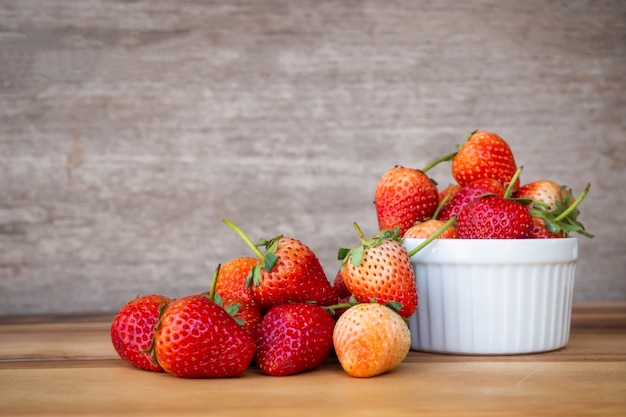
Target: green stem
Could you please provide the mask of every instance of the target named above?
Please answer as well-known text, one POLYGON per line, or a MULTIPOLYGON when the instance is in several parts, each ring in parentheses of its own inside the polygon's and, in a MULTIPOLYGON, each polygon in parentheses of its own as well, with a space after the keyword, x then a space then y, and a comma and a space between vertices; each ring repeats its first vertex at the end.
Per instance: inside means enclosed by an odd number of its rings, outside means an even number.
POLYGON ((329 310, 336 310, 345 308, 349 308, 353 306, 355 304, 347 303, 338 303, 340 304, 336 304, 328 306, 323 306, 324 309, 328 311, 329 310))
POLYGON ((367 240, 359 226, 355 221, 354 226, 354 227, 361 241, 361 243, 365 243, 367 240))
POLYGON ((587 183, 586 187, 584 189, 575 201, 563 212, 552 221, 559 223, 558 222, 560 221, 567 217, 570 213, 576 209, 577 207, 583 200, 586 196, 590 188, 590 183, 587 183))
POLYGON ((424 173, 431 169, 437 165, 442 162, 449 161, 453 159, 456 156, 457 152, 455 152, 443 156, 436 159, 432 161, 423 168, 422 171, 424 173))
POLYGON ((220 268, 221 268, 221 263, 220 265, 219 263, 214 272, 212 282, 209 293, 209 300, 214 301, 216 289, 220 268))
POLYGON ((523 166, 520 166, 515 172, 508 185, 506 189, 504 194, 504 198, 509 198, 513 192, 513 188, 515 183, 519 177, 523 169, 523 166))
POLYGON ((439 204, 432 216, 432 219, 437 219, 438 216, 440 212, 443 207, 448 201, 452 196, 451 192, 450 194, 449 192, 439 204))
POLYGON ((265 261, 265 256, 252 241, 237 225, 228 219, 223 218, 222 221, 224 223, 237 233, 246 243, 262 261, 265 261))
POLYGON ((436 232, 431 235, 425 240, 409 252, 409 257, 411 257, 421 250, 431 242, 437 238, 451 225, 456 221, 456 216, 454 216, 451 218, 439 228, 436 232))

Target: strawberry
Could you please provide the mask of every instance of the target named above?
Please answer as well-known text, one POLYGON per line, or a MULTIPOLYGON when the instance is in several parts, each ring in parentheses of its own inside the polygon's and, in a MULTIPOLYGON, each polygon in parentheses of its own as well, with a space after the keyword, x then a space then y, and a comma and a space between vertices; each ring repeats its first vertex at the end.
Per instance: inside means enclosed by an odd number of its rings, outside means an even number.
POLYGON ((260 311, 254 303, 248 300, 244 300, 228 297, 223 297, 221 301, 223 308, 228 312, 233 312, 232 317, 247 331, 256 339, 262 319, 262 315, 260 311))
POLYGON ((139 368, 152 371, 162 371, 161 367, 151 355, 150 351, 154 338, 154 331, 162 311, 170 302, 169 298, 161 295, 153 294, 135 298, 124 305, 115 316, 110 329, 110 335, 114 349, 122 359, 139 368))
MULTIPOLYGON (((471 133, 467 141, 461 145, 452 160, 452 175, 459 185, 464 186, 477 179, 484 178, 494 178, 507 187, 517 169, 517 167, 514 156, 507 142, 499 136, 490 132, 476 131, 471 133)), ((519 177, 513 184, 513 190, 519 188, 519 177)))
POLYGON ((439 203, 439 193, 436 185, 423 171, 399 166, 395 166, 381 176, 376 186, 374 202, 379 226, 379 230, 391 230, 398 225, 400 232, 400 236, 417 221, 422 221, 432 216, 439 203))
POLYGON ((338 256, 342 263, 341 273, 346 286, 357 302, 364 303, 374 300, 381 304, 394 303, 399 303, 401 307, 398 312, 404 317, 412 315, 417 307, 418 299, 414 273, 408 252, 401 242, 397 226, 393 231, 387 230, 378 233, 368 240, 364 237, 357 224, 354 225, 361 240, 361 244, 349 250, 344 248, 340 249, 338 256))
POLYGON ((503 197, 495 195, 487 195, 475 199, 467 204, 460 213, 457 219, 457 238, 464 239, 518 239, 529 238, 533 226, 532 217, 527 207, 522 203, 503 197))
POLYGON ((348 298, 352 295, 346 286, 341 272, 341 267, 337 273, 333 282, 333 288, 339 299, 348 298))
POLYGON ((253 267, 259 263, 259 259, 250 257, 240 257, 228 261, 221 265, 219 269, 219 274, 216 285, 215 290, 224 299, 235 300, 241 304, 254 304, 254 300, 252 288, 246 285, 246 279, 253 267))
POLYGON ((337 321, 333 332, 333 343, 336 354, 342 367, 350 376, 363 378, 376 376, 394 369, 405 359, 409 351, 411 341, 410 332, 406 323, 401 316, 391 309, 381 304, 375 303, 354 305, 344 312, 337 321))
POLYGON ((252 286, 253 296, 257 305, 263 313, 275 306, 292 302, 298 303, 309 302, 323 306, 335 304, 338 298, 321 265, 320 261, 312 250, 299 240, 280 235, 268 241, 262 239, 256 245, 245 235, 242 230, 228 219, 222 220, 239 235, 257 255, 261 261, 254 266, 247 278, 247 285, 252 286), (267 250, 264 254, 258 248, 263 246, 267 250))
POLYGON ((260 369, 267 375, 276 376, 286 376, 314 369, 324 362, 332 349, 333 331, 335 321, 327 311, 321 307, 316 305, 303 303, 290 303, 276 306, 270 309, 263 317, 259 331, 255 360, 260 369))
POLYGON ((486 194, 493 194, 503 196, 505 192, 505 188, 498 180, 491 178, 483 178, 481 179, 475 180, 460 188, 441 208, 437 216, 439 220, 447 221, 454 216, 458 216, 463 208, 471 201, 480 196, 486 194))
POLYGON ((444 188, 439 191, 439 198, 440 204, 447 198, 448 200, 456 195, 456 194, 462 187, 458 184, 449 184, 448 186, 444 188), (451 197, 446 197, 449 195, 451 197))
MULTIPOLYGON (((403 237, 406 238, 427 238, 435 233, 444 226, 445 222, 443 220, 433 219, 429 219, 423 222, 418 222, 406 231, 403 237)), ((456 238, 456 226, 450 225, 437 237, 444 239, 456 238)))
POLYGON ((539 180, 523 185, 513 194, 518 200, 528 205, 530 212, 533 217, 533 228, 530 235, 531 238, 557 238, 568 237, 571 232, 576 232, 590 238, 594 236, 586 231, 583 224, 577 220, 579 213, 578 207, 590 189, 590 183, 575 200, 571 189, 550 180, 539 180))
POLYGON ((528 238, 540 238, 544 239, 549 238, 562 238, 566 236, 562 230, 552 232, 548 228, 546 221, 542 218, 533 216, 532 219, 532 228, 528 238))
POLYGON ((558 206, 563 204, 567 194, 566 188, 551 180, 538 180, 523 185, 513 194, 515 198, 523 199, 523 198, 535 200, 535 202, 543 203, 544 207, 549 211, 555 210, 558 206))
POLYGON ((178 377, 193 378, 212 378, 237 376, 244 372, 252 361, 255 350, 255 342, 253 336, 247 331, 225 310, 204 294, 195 294, 172 301, 165 309, 155 336, 155 351, 158 362, 165 371, 178 377))

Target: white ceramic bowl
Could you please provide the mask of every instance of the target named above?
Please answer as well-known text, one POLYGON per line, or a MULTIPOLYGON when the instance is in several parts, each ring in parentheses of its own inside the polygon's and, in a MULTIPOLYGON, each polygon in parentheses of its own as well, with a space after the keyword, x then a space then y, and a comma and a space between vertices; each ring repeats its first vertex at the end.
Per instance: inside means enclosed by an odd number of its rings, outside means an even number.
MULTIPOLYGON (((411 350, 450 354, 483 355, 506 355, 536 353, 554 350, 564 347, 569 339, 572 300, 578 248, 578 238, 558 239, 488 240, 436 239, 410 258, 415 271, 419 301, 417 311, 410 319, 411 350)), ((404 246, 410 251, 424 239, 404 239, 404 246)))

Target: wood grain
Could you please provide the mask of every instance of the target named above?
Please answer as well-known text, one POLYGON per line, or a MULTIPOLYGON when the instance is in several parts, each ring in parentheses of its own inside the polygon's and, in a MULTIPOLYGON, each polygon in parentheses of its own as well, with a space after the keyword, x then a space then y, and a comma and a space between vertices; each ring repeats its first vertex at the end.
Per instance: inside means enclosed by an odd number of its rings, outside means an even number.
MULTIPOLYGON (((216 264, 250 253, 240 239, 219 221, 225 216, 237 222, 254 240, 284 234, 299 238, 317 252, 331 280, 337 270, 336 249, 358 242, 351 224, 356 220, 368 234, 377 229, 372 200, 377 177, 396 163, 420 168, 435 157, 451 151, 475 127, 495 131, 509 141, 523 170, 523 181, 549 177, 580 192, 588 181, 592 184, 589 200, 583 204, 581 219, 596 238, 581 240, 575 295, 576 301, 625 300, 626 231, 619 207, 626 206, 626 99, 623 93, 626 68, 626 3, 617 0, 497 2, 490 0, 427 2, 393 1, 206 1, 32 0, 0 4, 0 315, 116 311, 122 303, 138 294, 157 292, 176 297, 206 289, 216 264)), ((430 173, 443 186, 450 181, 449 166, 441 165, 430 173)))
POLYGON ((238 416, 252 414, 262 416, 315 416, 330 414, 373 416, 388 413, 400 416, 418 415, 493 416, 623 416, 626 408, 626 303, 599 304, 590 303, 574 305, 571 337, 567 347, 557 351, 531 355, 507 356, 457 356, 412 352, 394 372, 369 379, 355 379, 344 373, 336 359, 331 357, 323 366, 311 372, 287 377, 268 377, 253 366, 238 378, 215 380, 185 380, 168 375, 139 370, 127 365, 117 357, 110 343, 108 331, 111 315, 92 316, 87 319, 73 316, 4 317, 0 325, 0 414, 5 415, 147 415, 203 415, 238 416))

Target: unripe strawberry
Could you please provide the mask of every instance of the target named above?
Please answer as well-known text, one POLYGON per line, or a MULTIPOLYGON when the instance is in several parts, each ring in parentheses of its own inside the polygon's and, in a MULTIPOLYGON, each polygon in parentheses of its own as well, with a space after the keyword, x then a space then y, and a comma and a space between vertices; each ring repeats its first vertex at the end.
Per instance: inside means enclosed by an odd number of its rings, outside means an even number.
POLYGON ((333 341, 336 354, 342 367, 350 376, 363 378, 376 376, 394 369, 405 359, 409 351, 411 341, 409 328, 403 318, 390 308, 378 303, 356 304, 343 313, 336 322, 333 334, 333 341))

